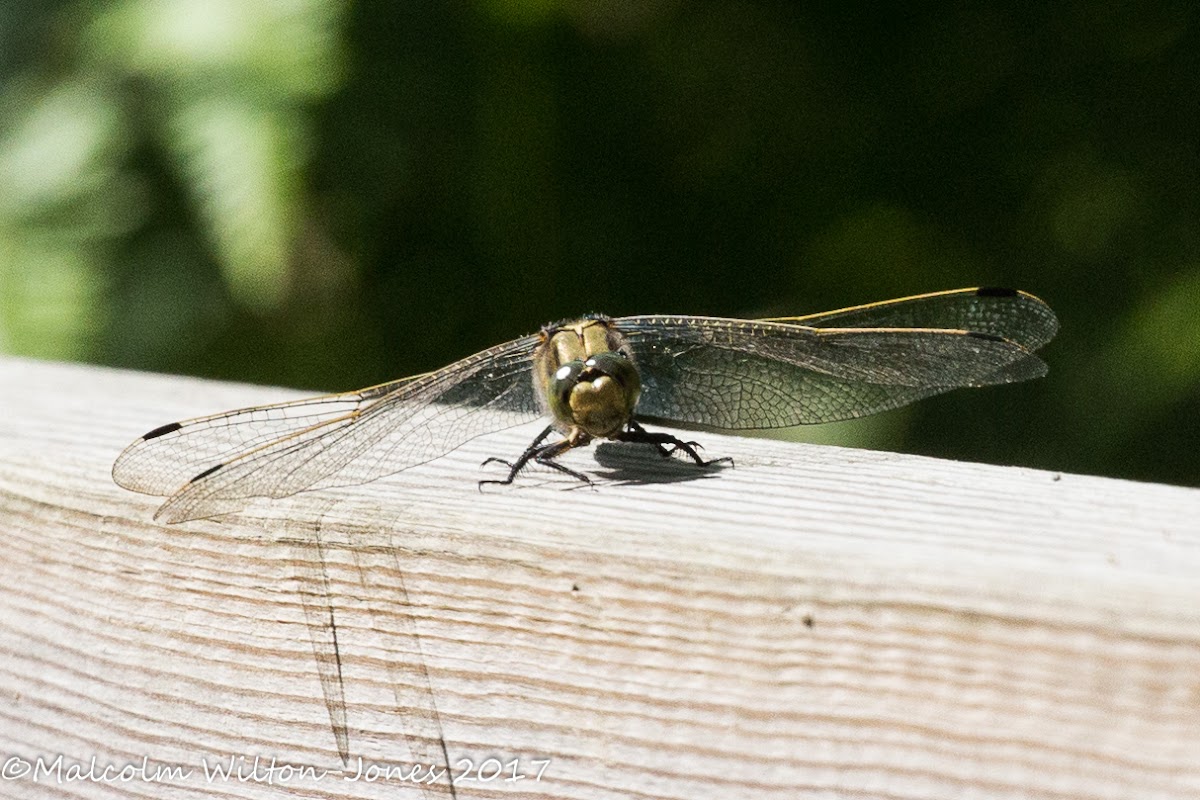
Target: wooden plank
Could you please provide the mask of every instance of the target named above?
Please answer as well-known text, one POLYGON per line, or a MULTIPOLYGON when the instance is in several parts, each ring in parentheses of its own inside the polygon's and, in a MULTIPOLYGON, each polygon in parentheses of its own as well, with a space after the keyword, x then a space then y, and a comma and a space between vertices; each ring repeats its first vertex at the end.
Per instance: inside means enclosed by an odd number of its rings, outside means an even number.
POLYGON ((704 434, 707 454, 734 456, 737 467, 704 474, 624 444, 569 455, 570 464, 605 478, 594 491, 539 471, 500 491, 477 492, 483 457, 518 453, 536 429, 527 427, 477 439, 448 457, 369 485, 256 504, 236 518, 163 527, 151 521, 156 501, 118 489, 108 478, 113 458, 135 436, 172 419, 299 395, 287 391, 9 359, 0 361, 0 640, 0 795, 26 798, 199 797, 445 797, 445 781, 421 788, 395 775, 349 781, 360 765, 472 768, 509 763, 500 778, 461 780, 455 794, 463 798, 1192 798, 1200 795, 1200 490, 704 434), (205 778, 205 762, 250 766, 257 755, 261 769, 243 779, 205 778), (21 770, 63 756, 61 779, 21 770), (97 779, 70 779, 65 766, 94 762, 97 779), (149 770, 176 764, 187 776, 141 776, 143 758, 149 770), (271 761, 314 772, 265 772, 271 761), (134 765, 128 780, 101 771, 134 765))

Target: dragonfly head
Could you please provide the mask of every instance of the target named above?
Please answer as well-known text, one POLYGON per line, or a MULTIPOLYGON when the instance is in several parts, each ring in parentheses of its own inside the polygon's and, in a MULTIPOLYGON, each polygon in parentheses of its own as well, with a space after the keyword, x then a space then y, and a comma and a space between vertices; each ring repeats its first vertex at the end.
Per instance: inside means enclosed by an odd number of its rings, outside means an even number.
POLYGON ((584 362, 574 361, 561 367, 554 376, 551 403, 557 417, 560 410, 565 413, 562 417, 593 437, 610 437, 620 432, 632 416, 641 388, 640 377, 634 364, 623 352, 611 351, 591 356, 584 362), (560 409, 554 409, 556 403, 560 409))
POLYGON ((593 437, 602 438, 611 437, 622 431, 632 415, 641 391, 640 377, 623 337, 610 326, 607 319, 597 318, 559 325, 548 331, 545 344, 537 356, 543 396, 548 410, 562 428, 575 428, 593 437))

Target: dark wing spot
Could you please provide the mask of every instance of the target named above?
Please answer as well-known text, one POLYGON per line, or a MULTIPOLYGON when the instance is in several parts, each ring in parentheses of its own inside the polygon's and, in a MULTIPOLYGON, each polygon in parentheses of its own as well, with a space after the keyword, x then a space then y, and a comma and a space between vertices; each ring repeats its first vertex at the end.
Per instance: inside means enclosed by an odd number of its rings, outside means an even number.
POLYGON ((188 483, 193 483, 206 477, 212 474, 224 466, 225 466, 224 462, 213 466, 205 470, 194 477, 188 483))
POLYGON ((981 287, 976 290, 976 295, 980 297, 1014 297, 1018 295, 1017 291, 1009 288, 993 287, 981 287))
POLYGON ((160 437, 178 430, 183 426, 178 422, 175 422, 163 425, 143 435, 143 440, 149 440, 160 437))

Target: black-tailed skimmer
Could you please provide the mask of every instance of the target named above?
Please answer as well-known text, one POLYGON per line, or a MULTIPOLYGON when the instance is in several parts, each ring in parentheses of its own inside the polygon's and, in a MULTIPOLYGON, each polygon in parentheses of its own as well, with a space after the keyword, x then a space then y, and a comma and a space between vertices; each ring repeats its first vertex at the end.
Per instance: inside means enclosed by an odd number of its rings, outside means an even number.
POLYGON ((236 512, 255 497, 281 498, 306 490, 364 483, 436 459, 478 436, 547 416, 552 422, 508 468, 503 478, 483 483, 510 483, 530 460, 590 481, 554 459, 597 438, 651 443, 664 455, 681 452, 700 465, 714 464, 698 455, 696 443, 642 428, 640 421, 719 430, 769 429, 863 417, 957 388, 1017 382, 1045 375, 1046 365, 1032 353, 1053 338, 1059 324, 1048 305, 1026 292, 982 288, 933 293, 806 316, 753 320, 663 315, 611 318, 595 315, 545 326, 539 333, 498 345, 435 371, 352 392, 238 410, 160 426, 133 442, 116 460, 112 475, 118 484, 133 491, 168 497, 155 516, 170 523, 236 512))

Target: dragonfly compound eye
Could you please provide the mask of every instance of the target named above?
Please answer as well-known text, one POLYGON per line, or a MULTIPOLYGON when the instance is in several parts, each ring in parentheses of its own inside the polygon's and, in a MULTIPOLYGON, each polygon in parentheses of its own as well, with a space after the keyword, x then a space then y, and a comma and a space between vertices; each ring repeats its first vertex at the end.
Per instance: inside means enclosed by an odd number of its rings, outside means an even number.
POLYGON ((573 422, 592 436, 607 437, 618 433, 630 419, 637 402, 641 386, 639 374, 628 358, 616 352, 609 351, 593 355, 584 363, 584 367, 571 390, 569 400, 569 413, 573 422))
POLYGON ((569 421, 570 417, 570 400, 572 391, 579 382, 585 367, 583 361, 575 360, 564 364, 557 369, 551 378, 545 397, 552 415, 557 419, 569 421))

